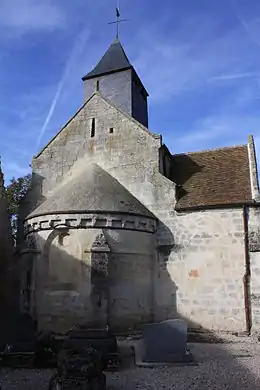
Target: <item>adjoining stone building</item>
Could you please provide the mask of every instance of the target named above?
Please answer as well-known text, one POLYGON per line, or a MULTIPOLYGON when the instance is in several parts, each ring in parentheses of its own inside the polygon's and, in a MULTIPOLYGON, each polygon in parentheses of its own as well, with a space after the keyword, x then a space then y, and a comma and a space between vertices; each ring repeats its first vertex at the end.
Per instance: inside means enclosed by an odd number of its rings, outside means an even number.
POLYGON ((24 270, 22 292, 29 285, 29 292, 21 301, 21 308, 30 312, 38 322, 40 328, 64 332, 76 323, 109 325, 114 329, 127 329, 149 322, 179 316, 188 320, 191 327, 241 332, 253 330, 257 331, 260 325, 259 297, 260 292, 259 273, 259 211, 258 204, 259 190, 253 136, 249 137, 248 144, 194 153, 172 155, 162 141, 162 137, 148 131, 147 92, 117 39, 109 48, 96 67, 84 77, 85 101, 80 109, 32 161, 33 185, 22 212, 25 242, 28 247, 24 270))

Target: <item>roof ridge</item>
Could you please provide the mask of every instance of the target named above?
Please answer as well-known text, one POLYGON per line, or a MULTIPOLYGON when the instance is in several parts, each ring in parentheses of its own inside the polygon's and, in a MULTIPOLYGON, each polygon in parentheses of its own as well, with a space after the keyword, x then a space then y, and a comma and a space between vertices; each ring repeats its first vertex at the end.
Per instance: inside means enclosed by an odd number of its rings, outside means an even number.
POLYGON ((81 106, 72 117, 69 118, 69 119, 60 129, 48 142, 34 157, 33 155, 33 160, 37 159, 48 147, 58 136, 70 123, 80 112, 86 105, 94 96, 98 96, 102 98, 105 102, 109 104, 123 115, 136 124, 155 139, 161 138, 161 136, 162 135, 153 133, 150 131, 143 125, 135 119, 130 115, 128 114, 115 104, 108 99, 98 91, 95 91, 81 106))
POLYGON ((92 98, 96 93, 95 91, 78 109, 67 121, 60 129, 48 142, 37 154, 33 156, 33 160, 39 157, 42 153, 56 138, 69 124, 79 113, 92 98))
POLYGON ((213 152, 223 150, 239 148, 243 147, 247 147, 247 144, 239 144, 237 145, 229 146, 214 148, 206 149, 199 151, 190 152, 186 152, 180 153, 172 154, 172 156, 189 155, 194 154, 200 154, 209 152, 213 152))

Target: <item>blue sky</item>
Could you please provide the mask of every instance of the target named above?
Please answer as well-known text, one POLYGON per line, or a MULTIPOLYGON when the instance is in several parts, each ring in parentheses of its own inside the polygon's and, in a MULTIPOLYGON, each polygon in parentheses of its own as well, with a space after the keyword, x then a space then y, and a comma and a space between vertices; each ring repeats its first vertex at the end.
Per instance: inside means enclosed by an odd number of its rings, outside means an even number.
MULTIPOLYGON (((164 141, 172 153, 186 152, 245 143, 250 133, 255 136, 256 146, 260 147, 260 0, 130 0, 121 0, 120 10, 122 18, 128 18, 129 22, 121 24, 120 39, 130 60, 135 67, 149 93, 149 127, 151 131, 162 134, 164 141)), ((96 64, 115 37, 115 26, 107 24, 115 18, 115 0, 0 0, 0 154, 7 183, 12 176, 18 177, 30 171, 29 165, 32 158, 73 114, 83 102, 83 84, 80 78, 96 64)))

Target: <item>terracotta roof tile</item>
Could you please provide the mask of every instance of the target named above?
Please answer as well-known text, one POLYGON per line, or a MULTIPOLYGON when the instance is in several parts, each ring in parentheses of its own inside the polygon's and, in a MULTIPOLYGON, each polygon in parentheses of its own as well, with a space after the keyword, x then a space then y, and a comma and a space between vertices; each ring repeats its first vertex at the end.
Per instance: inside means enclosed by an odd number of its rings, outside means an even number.
POLYGON ((250 182, 249 162, 247 144, 241 146, 229 147, 206 151, 183 154, 173 155, 172 176, 172 180, 179 185, 177 193, 177 202, 176 209, 196 208, 196 207, 238 204, 245 203, 252 201, 250 182))

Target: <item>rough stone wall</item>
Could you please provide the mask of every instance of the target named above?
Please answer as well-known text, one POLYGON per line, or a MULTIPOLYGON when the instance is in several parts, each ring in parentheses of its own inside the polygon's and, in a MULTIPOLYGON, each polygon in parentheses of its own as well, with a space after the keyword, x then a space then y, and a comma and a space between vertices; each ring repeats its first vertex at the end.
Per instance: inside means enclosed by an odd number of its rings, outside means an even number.
MULTIPOLYGON (((88 161, 96 162, 111 174, 150 210, 159 220, 159 228, 156 236, 157 250, 157 260, 154 265, 153 293, 156 304, 154 310, 156 319, 168 318, 179 315, 191 320, 194 326, 200 326, 210 329, 242 331, 246 329, 244 309, 243 280, 245 268, 244 230, 242 209, 198 212, 186 214, 178 214, 174 211, 175 203, 175 184, 169 180, 159 172, 161 138, 150 134, 144 128, 111 105, 96 93, 91 99, 42 153, 33 162, 33 170, 42 183, 42 199, 49 196, 61 183, 69 179, 88 161), (96 117, 96 132, 94 138, 90 138, 91 120, 96 117), (110 128, 114 129, 113 133, 108 132, 110 128)), ((123 297, 127 289, 127 283, 122 285, 120 292, 123 297)), ((133 241, 133 248, 137 245, 133 241)))
POLYGON ((138 80, 133 70, 129 69, 124 71, 118 72, 84 81, 84 98, 86 102, 96 90, 98 88, 100 93, 138 121, 145 126, 148 127, 148 115, 147 98, 144 89, 138 80))
POLYGON ((76 322, 90 325, 98 320, 102 326, 106 326, 108 320, 113 329, 132 327, 139 323, 151 321, 152 309, 152 295, 151 286, 153 258, 153 242, 151 233, 117 230, 83 229, 68 229, 64 231, 47 230, 33 233, 39 253, 38 257, 34 259, 34 267, 32 271, 32 312, 37 320, 40 329, 50 329, 59 332, 67 332, 76 322), (104 235, 109 250, 102 254, 108 255, 108 260, 109 295, 104 291, 99 300, 95 293, 95 280, 93 283, 93 254, 101 254, 92 246, 100 235, 104 235))
POLYGON ((127 71, 118 72, 84 81, 84 98, 86 102, 95 91, 97 79, 99 82, 99 90, 105 97, 109 99, 119 107, 123 110, 130 115, 132 114, 132 89, 131 91, 132 83, 132 74, 131 70, 125 70, 127 71))
MULTIPOLYGON (((131 120, 104 100, 97 93, 69 123, 63 130, 32 164, 35 178, 41 181, 42 193, 42 200, 54 191, 63 182, 70 179, 75 172, 85 164, 85 159, 90 162, 95 162, 118 179, 128 180, 126 188, 130 189, 135 187, 142 198, 152 204, 156 203, 155 199, 161 190, 152 184, 153 178, 159 175, 158 170, 159 159, 158 150, 161 144, 161 137, 154 137, 136 122, 131 120), (91 128, 92 118, 95 118, 95 137, 91 138, 91 128), (145 193, 139 184, 140 182, 144 184, 145 193), (113 134, 110 133, 110 128, 113 128, 113 134)), ((170 182, 171 187, 174 188, 174 184, 170 182)), ((163 191, 167 191, 166 187, 163 191)))
POLYGON ((243 278, 245 273, 245 257, 243 213, 242 209, 215 210, 180 214, 176 215, 165 209, 161 215, 164 222, 171 230, 175 240, 174 245, 167 261, 163 262, 163 256, 160 256, 156 293, 157 299, 157 318, 166 318, 174 315, 174 311, 177 306, 178 315, 189 320, 191 328, 201 326, 206 329, 233 331, 246 331, 243 278))
POLYGON ((131 90, 132 96, 132 116, 141 123, 148 128, 148 110, 146 93, 143 88, 139 81, 133 75, 132 80, 132 92, 131 90))
POLYGON ((251 185, 252 199, 258 201, 260 200, 259 187, 258 173, 256 155, 255 148, 254 139, 252 135, 250 135, 248 139, 248 155, 249 159, 250 179, 251 185))
POLYGON ((248 208, 248 237, 249 251, 250 271, 251 275, 250 280, 250 295, 251 301, 252 323, 252 333, 260 333, 260 208, 259 207, 255 208, 248 208))
POLYGON ((255 148, 253 136, 250 134, 248 141, 248 152, 250 172, 250 176, 252 197, 255 201, 255 207, 249 207, 246 211, 246 217, 248 241, 248 260, 250 275, 250 287, 249 296, 251 315, 252 333, 260 333, 260 206, 259 185, 257 165, 255 148))

